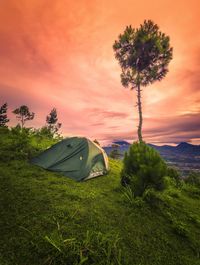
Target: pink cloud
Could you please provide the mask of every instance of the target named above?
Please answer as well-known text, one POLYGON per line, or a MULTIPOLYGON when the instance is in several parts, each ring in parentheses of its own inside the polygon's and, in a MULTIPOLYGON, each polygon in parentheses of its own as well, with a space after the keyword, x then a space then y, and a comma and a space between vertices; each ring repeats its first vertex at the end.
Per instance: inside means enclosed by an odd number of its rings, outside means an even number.
MULTIPOLYGON (((62 131, 64 135, 71 135, 76 134, 107 141, 114 139, 136 139, 137 121, 136 96, 134 91, 123 88, 120 82, 120 68, 114 57, 112 45, 117 36, 124 30, 125 26, 130 24, 137 27, 146 18, 152 18, 171 38, 171 42, 174 49, 174 58, 170 65, 170 72, 163 81, 152 85, 143 89, 144 135, 147 141, 172 142, 185 139, 189 141, 199 138, 198 118, 200 107, 199 72, 200 68, 199 61, 200 39, 199 28, 198 1, 192 0, 188 3, 179 0, 163 2, 156 0, 135 2, 128 0, 124 2, 118 1, 95 1, 84 0, 75 2, 66 0, 56 1, 23 0, 19 2, 12 0, 2 2, 0 12, 0 53, 1 57, 0 72, 0 99, 2 103, 7 101, 11 110, 22 104, 26 104, 37 114, 31 125, 39 127, 45 123, 45 117, 53 107, 57 108, 60 120, 63 124, 62 131)), ((11 115, 11 124, 16 124, 15 118, 11 115)))

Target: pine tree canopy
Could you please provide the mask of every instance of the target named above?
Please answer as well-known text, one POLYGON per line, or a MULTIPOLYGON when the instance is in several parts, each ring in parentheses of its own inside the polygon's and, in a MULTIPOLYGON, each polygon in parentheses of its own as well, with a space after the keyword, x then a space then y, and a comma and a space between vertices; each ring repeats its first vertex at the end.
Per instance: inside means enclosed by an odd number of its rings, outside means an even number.
POLYGON ((172 52, 173 50, 170 46, 170 38, 163 33, 159 31, 159 27, 150 20, 146 21, 137 29, 133 29, 131 25, 127 26, 123 34, 120 34, 118 40, 114 42, 113 48, 115 52, 115 56, 119 63, 122 69, 121 80, 123 86, 129 87, 130 85, 131 89, 137 87, 139 83, 142 87, 152 83, 157 80, 161 80, 168 72, 168 65, 172 57, 172 52))
POLYGON ((57 120, 58 122, 57 114, 57 110, 54 108, 53 108, 50 113, 46 118, 47 123, 51 125, 56 124, 57 120))
POLYGON ((29 106, 23 105, 13 111, 14 114, 16 114, 17 119, 20 120, 22 128, 24 126, 25 122, 29 120, 33 120, 33 119, 35 115, 35 113, 31 112, 30 111, 28 107, 29 106))
POLYGON ((50 113, 48 116, 47 114, 46 121, 48 125, 48 127, 47 127, 53 135, 58 132, 58 131, 61 127, 62 124, 60 123, 58 123, 57 111, 56 108, 53 108, 50 113))
POLYGON ((10 122, 9 121, 9 119, 7 117, 7 103, 4 103, 0 108, 0 127, 6 127, 6 123, 10 122))

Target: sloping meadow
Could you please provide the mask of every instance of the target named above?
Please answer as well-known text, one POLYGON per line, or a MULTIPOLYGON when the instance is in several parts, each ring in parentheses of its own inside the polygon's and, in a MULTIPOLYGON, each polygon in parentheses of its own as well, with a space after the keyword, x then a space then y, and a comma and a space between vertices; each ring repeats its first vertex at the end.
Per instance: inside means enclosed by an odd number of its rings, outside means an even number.
POLYGON ((164 192, 149 191, 143 198, 135 199, 132 193, 120 185, 120 173, 122 166, 122 162, 115 160, 110 160, 110 171, 108 175, 83 182, 75 182, 61 175, 49 172, 29 164, 28 156, 38 152, 40 148, 36 149, 36 142, 32 137, 26 144, 31 152, 22 156, 18 155, 20 148, 11 150, 9 136, 1 136, 0 143, 5 147, 1 150, 0 165, 0 229, 1 233, 0 240, 0 263, 6 265, 67 264, 138 264, 145 265, 170 264, 183 265, 200 264, 200 189, 184 183, 179 188, 170 183, 164 192))

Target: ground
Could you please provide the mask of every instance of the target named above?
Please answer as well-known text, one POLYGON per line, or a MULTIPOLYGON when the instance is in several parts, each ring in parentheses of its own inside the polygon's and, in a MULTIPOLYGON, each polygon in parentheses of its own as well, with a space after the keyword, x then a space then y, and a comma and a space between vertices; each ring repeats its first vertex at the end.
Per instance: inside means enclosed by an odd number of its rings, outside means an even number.
POLYGON ((30 164, 28 160, 16 157, 9 160, 1 158, 0 167, 0 229, 1 233, 0 240, 0 265, 19 265, 84 264, 162 265, 196 265, 200 264, 200 190, 185 184, 180 188, 172 188, 153 196, 151 193, 147 194, 145 200, 132 198, 130 193, 120 186, 120 173, 122 162, 115 160, 110 160, 110 171, 108 175, 83 182, 76 182, 65 177, 42 169, 30 164))

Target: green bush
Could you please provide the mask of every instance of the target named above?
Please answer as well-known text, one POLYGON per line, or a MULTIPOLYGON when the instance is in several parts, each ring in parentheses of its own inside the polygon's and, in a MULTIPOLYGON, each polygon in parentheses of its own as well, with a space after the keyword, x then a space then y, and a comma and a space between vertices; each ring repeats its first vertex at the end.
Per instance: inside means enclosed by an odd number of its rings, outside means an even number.
POLYGON ((22 129, 18 126, 17 126, 9 130, 5 133, 4 134, 0 141, 1 146, 0 157, 1 161, 6 162, 6 161, 10 161, 17 158, 18 159, 25 159, 29 158, 33 151, 32 147, 30 145, 30 129, 22 129))
POLYGON ((47 126, 44 126, 39 129, 35 130, 34 134, 35 132, 35 136, 36 135, 42 139, 43 138, 48 138, 53 139, 54 134, 52 132, 47 126))
POLYGON ((143 198, 145 202, 146 201, 150 206, 154 207, 163 202, 162 201, 162 200, 159 195, 155 190, 156 189, 150 188, 148 190, 147 188, 143 194, 143 198))
POLYGON ((140 197, 135 197, 133 192, 130 186, 127 186, 122 188, 122 192, 123 198, 125 203, 130 205, 132 207, 142 208, 144 205, 144 200, 140 197))
POLYGON ((187 185, 183 188, 190 196, 190 197, 199 199, 200 197, 200 189, 197 187, 193 185, 187 185))
POLYGON ((180 236, 185 237, 187 238, 189 233, 186 224, 181 221, 173 220, 172 222, 172 226, 174 233, 175 233, 180 236))
POLYGON ((176 180, 172 178, 169 176, 165 176, 164 179, 164 185, 166 189, 176 188, 176 180))
POLYGON ((195 172, 191 172, 187 178, 185 178, 185 183, 192 185, 196 187, 200 188, 200 173, 195 172))
POLYGON ((167 168, 166 164, 157 151, 150 147, 144 143, 136 143, 138 142, 132 144, 128 152, 129 153, 125 153, 124 161, 124 165, 121 174, 121 182, 123 186, 129 185, 133 191, 135 196, 142 196, 144 192, 147 188, 153 188, 157 190, 161 190, 164 189, 164 178, 167 174, 167 168))
POLYGON ((176 187, 180 187, 181 185, 181 176, 180 172, 177 168, 170 166, 167 168, 167 176, 168 176, 174 180, 176 185, 176 187))
POLYGON ((15 159, 29 159, 34 156, 36 155, 43 150, 44 150, 58 141, 58 139, 51 138, 46 136, 38 130, 34 130, 31 128, 21 128, 21 127, 17 125, 17 126, 10 129, 6 128, 1 128, 0 131, 0 161, 4 162, 8 162, 15 159))

